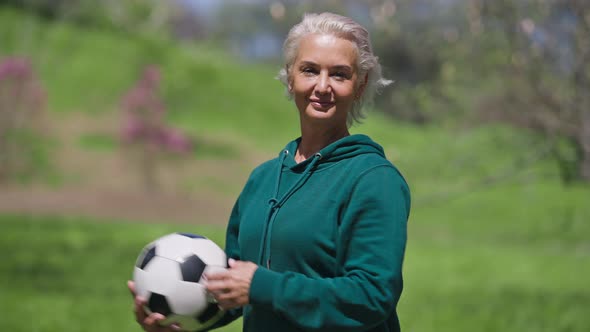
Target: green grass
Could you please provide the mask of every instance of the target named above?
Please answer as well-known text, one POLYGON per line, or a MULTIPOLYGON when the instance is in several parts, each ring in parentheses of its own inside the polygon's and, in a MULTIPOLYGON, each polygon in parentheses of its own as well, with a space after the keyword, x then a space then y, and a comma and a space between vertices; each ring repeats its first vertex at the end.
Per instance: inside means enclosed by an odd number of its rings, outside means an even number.
POLYGON ((582 275, 588 275, 588 267, 582 266, 588 259, 588 253, 572 253, 566 250, 541 250, 523 245, 514 245, 498 242, 494 244, 414 244, 409 247, 405 267, 406 289, 399 306, 403 326, 408 331, 585 331, 590 321, 584 312, 590 303, 590 294, 582 275))
MULTIPOLYGON (((49 332, 86 331, 141 331, 133 319, 131 298, 126 287, 126 280, 130 279, 134 262, 142 247, 159 236, 178 231, 202 234, 223 245, 223 228, 198 225, 148 225, 120 222, 96 222, 74 218, 41 218, 2 216, 0 220, 0 250, 7 253, 0 263, 0 311, 2 315, 2 331, 45 331, 49 332)), ((240 331, 235 324, 220 331, 240 331)))
MULTIPOLYGON (((532 241, 514 239, 520 237, 527 239, 527 231, 515 231, 512 237, 489 234, 476 228, 459 231, 441 224, 436 230, 421 224, 413 217, 405 265, 405 289, 399 308, 403 328, 408 331, 582 331, 590 325, 587 309, 590 304, 590 293, 585 276, 590 276, 590 244, 586 238, 572 239, 553 231, 554 237, 532 241)), ((223 228, 200 225, 146 224, 48 217, 0 216, 0 249, 7 254, 0 262, 0 312, 11 313, 3 316, 3 327, 8 331, 139 331, 131 312, 131 300, 124 282, 130 278, 134 262, 141 248, 156 237, 175 231, 184 231, 206 235, 223 245, 223 228)), ((219 331, 240 331, 238 321, 219 331)))

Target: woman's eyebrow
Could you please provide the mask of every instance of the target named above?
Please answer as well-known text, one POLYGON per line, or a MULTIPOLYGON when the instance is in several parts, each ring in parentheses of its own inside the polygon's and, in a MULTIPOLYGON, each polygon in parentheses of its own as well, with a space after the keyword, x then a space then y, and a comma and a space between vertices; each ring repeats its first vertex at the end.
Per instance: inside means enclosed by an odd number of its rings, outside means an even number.
POLYGON ((341 70, 352 71, 352 67, 347 65, 337 65, 330 68, 337 70, 341 70))
POLYGON ((317 66, 317 64, 315 62, 311 61, 303 60, 305 61, 301 61, 300 64, 302 66, 317 66))
MULTIPOLYGON (((351 66, 347 65, 333 65, 335 66, 331 66, 330 69, 335 70, 341 70, 352 71, 353 68, 351 66)), ((304 60, 300 62, 300 66, 318 66, 318 64, 312 61, 304 60)))

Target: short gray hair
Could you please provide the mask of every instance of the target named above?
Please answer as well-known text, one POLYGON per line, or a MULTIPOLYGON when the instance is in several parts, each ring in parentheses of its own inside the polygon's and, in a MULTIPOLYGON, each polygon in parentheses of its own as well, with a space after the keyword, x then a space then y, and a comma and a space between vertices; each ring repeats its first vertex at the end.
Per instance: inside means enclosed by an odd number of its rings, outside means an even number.
MULTIPOLYGON (((288 88, 289 82, 289 73, 298 53, 299 44, 302 38, 310 34, 327 34, 346 39, 352 42, 357 49, 358 53, 357 66, 359 81, 357 88, 364 82, 365 75, 369 75, 362 95, 355 101, 347 117, 347 124, 349 127, 356 122, 360 122, 365 116, 363 110, 363 106, 373 102, 374 95, 393 81, 382 78, 382 71, 377 57, 373 53, 369 33, 365 28, 350 18, 332 13, 325 12, 320 14, 305 14, 301 22, 292 27, 285 40, 283 46, 283 55, 285 63, 285 68, 281 69, 278 75, 278 79, 288 88)), ((287 94, 292 97, 291 92, 287 89, 287 94)))

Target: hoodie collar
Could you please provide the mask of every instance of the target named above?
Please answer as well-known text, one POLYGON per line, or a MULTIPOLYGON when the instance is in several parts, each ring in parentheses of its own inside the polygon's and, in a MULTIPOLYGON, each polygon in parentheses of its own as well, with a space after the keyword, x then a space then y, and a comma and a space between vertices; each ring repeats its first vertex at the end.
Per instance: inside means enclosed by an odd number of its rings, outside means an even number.
MULTIPOLYGON (((320 169, 340 160, 351 158, 360 154, 375 153, 385 157, 383 148, 369 137, 362 134, 353 134, 340 139, 330 144, 322 149, 318 152, 321 156, 321 160, 318 161, 316 168, 320 169)), ((281 151, 282 157, 282 165, 294 171, 303 171, 309 163, 315 158, 311 157, 301 163, 297 163, 294 158, 297 149, 301 141, 301 136, 287 144, 285 148, 281 151)))

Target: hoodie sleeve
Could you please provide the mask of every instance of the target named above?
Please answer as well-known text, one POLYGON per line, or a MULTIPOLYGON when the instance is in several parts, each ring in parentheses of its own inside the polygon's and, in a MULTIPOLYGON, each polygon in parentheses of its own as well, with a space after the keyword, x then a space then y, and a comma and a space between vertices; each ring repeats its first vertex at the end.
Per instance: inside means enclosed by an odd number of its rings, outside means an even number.
MULTIPOLYGON (((239 226, 239 197, 232 210, 226 232, 226 238, 225 251, 228 258, 240 259, 238 242, 239 226)), ((229 324, 243 315, 242 308, 237 308, 235 309, 227 310, 220 320, 207 329, 207 331, 213 330, 229 324)))
POLYGON ((232 210, 226 231, 226 236, 225 251, 228 258, 240 259, 238 240, 239 232, 239 212, 240 214, 239 207, 240 198, 238 198, 232 210))
POLYGON ((255 273, 251 284, 250 295, 250 303, 269 306, 295 324, 308 331, 363 331, 382 323, 393 314, 402 291, 402 267, 407 235, 407 222, 410 206, 409 190, 406 183, 396 169, 389 165, 383 165, 372 168, 360 175, 350 195, 348 205, 343 214, 339 230, 338 247, 338 276, 333 278, 311 278, 299 273, 287 272, 282 273, 259 267, 255 273))

